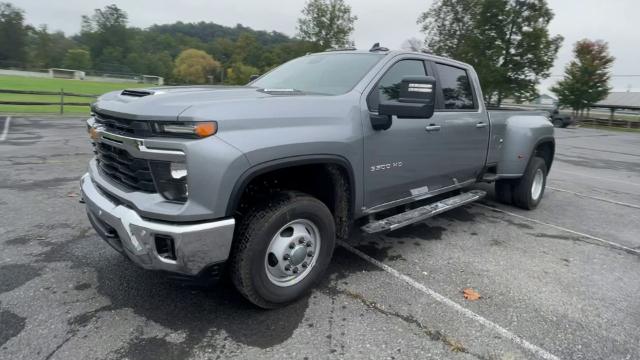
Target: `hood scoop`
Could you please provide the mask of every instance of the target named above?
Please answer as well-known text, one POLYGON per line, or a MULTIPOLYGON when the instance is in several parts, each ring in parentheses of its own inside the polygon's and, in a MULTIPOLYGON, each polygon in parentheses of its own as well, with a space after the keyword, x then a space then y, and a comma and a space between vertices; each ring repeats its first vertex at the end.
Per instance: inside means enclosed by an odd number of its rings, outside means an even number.
POLYGON ((126 89, 122 91, 120 95, 122 96, 137 97, 143 97, 151 95, 155 94, 153 93, 155 92, 148 90, 138 90, 126 89))

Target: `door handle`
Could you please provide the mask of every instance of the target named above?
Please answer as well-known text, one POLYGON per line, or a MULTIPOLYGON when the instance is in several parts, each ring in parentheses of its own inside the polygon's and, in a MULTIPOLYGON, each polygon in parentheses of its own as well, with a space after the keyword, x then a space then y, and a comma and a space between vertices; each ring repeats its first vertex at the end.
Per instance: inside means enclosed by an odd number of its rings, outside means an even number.
POLYGON ((476 124, 476 128, 484 128, 488 126, 488 124, 483 122, 480 122, 476 124))
POLYGON ((433 124, 431 124, 426 127, 426 131, 431 132, 433 132, 440 131, 441 127, 441 126, 433 124))

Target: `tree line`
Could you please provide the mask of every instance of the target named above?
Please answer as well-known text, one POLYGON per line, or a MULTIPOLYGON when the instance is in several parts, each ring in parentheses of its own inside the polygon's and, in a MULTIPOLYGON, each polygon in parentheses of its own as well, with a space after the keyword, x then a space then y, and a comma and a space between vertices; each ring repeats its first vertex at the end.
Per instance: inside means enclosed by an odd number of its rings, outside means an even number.
MULTIPOLYGON (((156 25, 143 29, 129 26, 127 13, 113 4, 82 17, 82 25, 79 34, 68 37, 61 32, 49 32, 46 26, 35 27, 24 24, 24 11, 8 3, 0 3, 0 65, 42 68, 55 67, 98 70, 104 72, 146 74, 162 76, 174 83, 210 83, 245 84, 251 75, 262 73, 295 57, 333 47, 353 46, 351 38, 357 18, 344 0, 308 0, 301 11, 296 38, 277 32, 256 31, 245 26, 227 27, 208 22, 156 25)), ((548 78, 563 40, 562 36, 549 34, 548 26, 555 16, 545 0, 436 0, 429 9, 420 15, 417 22, 425 34, 425 40, 409 39, 402 46, 420 52, 424 47, 429 52, 465 62, 474 66, 481 80, 485 103, 499 106, 506 97, 518 101, 530 100, 539 95, 536 88, 541 79, 548 78)), ((604 98, 609 92, 610 68, 614 60, 608 53, 607 43, 600 41, 582 40, 574 48, 575 58, 567 67, 564 79, 550 89, 558 95, 561 104, 579 111, 604 98)))
MULTIPOLYGON (((340 43, 342 34, 329 34, 330 41, 326 36, 293 38, 278 32, 257 31, 245 26, 228 27, 209 22, 189 23, 177 22, 173 24, 157 25, 144 29, 129 26, 127 12, 113 4, 82 17, 82 25, 79 34, 68 36, 59 31, 51 32, 46 25, 37 27, 25 23, 24 11, 9 3, 0 3, 0 67, 39 69, 58 67, 82 70, 94 70, 102 73, 121 74, 145 74, 161 76, 174 83, 214 83, 245 84, 251 75, 261 73, 293 58, 312 52, 316 52, 340 43)), ((339 8, 333 12, 345 10, 339 8)))

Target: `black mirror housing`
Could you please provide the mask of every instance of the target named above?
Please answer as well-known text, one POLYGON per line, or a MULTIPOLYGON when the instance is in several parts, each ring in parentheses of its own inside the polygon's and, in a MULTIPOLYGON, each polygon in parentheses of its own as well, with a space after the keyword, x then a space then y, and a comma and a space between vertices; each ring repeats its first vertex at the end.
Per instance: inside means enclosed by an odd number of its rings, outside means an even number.
POLYGON ((252 82, 256 80, 261 76, 257 74, 254 74, 250 76, 249 81, 250 82, 252 82))
POLYGON ((426 76, 409 76, 404 78, 400 84, 399 95, 399 99, 380 103, 379 108, 379 115, 396 116, 399 118, 432 118, 435 108, 436 81, 434 77, 426 76))

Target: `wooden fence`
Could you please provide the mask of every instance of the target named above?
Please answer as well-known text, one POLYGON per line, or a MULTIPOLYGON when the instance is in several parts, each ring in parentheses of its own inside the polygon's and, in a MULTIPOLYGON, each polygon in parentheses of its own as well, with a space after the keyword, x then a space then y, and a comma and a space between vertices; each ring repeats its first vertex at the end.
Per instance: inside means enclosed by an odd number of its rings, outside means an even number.
POLYGON ((50 105, 55 105, 59 106, 60 115, 64 113, 64 106, 88 106, 91 104, 87 102, 69 102, 65 101, 65 96, 70 97, 97 98, 99 95, 72 93, 66 92, 61 88, 59 92, 43 91, 11 90, 5 89, 0 89, 0 94, 14 94, 31 95, 54 96, 59 97, 59 100, 54 102, 48 101, 22 101, 0 100, 0 105, 13 105, 34 106, 43 105, 41 106, 50 105))
POLYGON ((622 120, 607 118, 583 118, 578 120, 579 124, 598 126, 611 127, 633 129, 640 129, 640 121, 628 120, 622 120))

